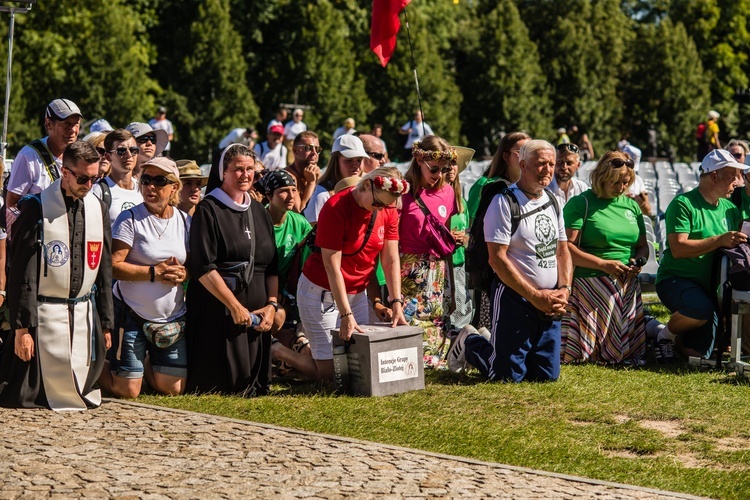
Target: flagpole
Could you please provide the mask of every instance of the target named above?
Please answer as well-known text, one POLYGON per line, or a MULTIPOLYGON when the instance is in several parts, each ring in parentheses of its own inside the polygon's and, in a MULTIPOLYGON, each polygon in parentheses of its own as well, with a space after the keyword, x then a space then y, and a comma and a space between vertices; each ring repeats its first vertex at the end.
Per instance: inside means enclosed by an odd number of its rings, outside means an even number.
POLYGON ((419 85, 417 69, 415 60, 414 55, 412 43, 410 35, 410 26, 409 24, 406 6, 404 6, 403 12, 404 12, 407 35, 411 55, 412 63, 417 95, 419 108, 420 112, 422 116, 422 128, 423 136, 427 135, 426 134, 425 129, 425 116, 422 107, 421 95, 419 85))

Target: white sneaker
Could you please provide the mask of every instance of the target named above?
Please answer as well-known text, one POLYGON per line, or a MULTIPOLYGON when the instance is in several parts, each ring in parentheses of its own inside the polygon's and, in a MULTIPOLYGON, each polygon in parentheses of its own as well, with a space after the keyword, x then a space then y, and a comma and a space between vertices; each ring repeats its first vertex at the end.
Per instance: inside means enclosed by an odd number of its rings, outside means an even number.
POLYGON ((465 343, 466 339, 469 335, 478 333, 476 329, 470 325, 468 325, 463 328, 453 340, 447 355, 447 361, 448 367, 452 372, 459 373, 465 370, 466 366, 466 358, 465 343))

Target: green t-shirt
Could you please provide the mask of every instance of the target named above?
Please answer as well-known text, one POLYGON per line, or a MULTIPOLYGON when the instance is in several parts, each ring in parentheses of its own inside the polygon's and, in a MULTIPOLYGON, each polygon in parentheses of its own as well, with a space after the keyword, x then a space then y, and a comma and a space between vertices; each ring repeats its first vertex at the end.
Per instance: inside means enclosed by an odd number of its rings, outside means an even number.
MULTIPOLYGON (((290 266, 295 254, 295 249, 303 240, 312 229, 310 224, 303 215, 290 211, 288 211, 284 220, 279 226, 274 225, 274 230, 275 240, 278 251, 278 270, 281 280, 288 274, 290 266)), ((302 254, 302 262, 307 259, 307 254, 302 254)), ((309 250, 305 247, 302 252, 309 253, 309 250)))
POLYGON ((750 218, 750 196, 747 195, 744 187, 740 187, 741 193, 741 201, 742 199, 741 208, 741 218, 744 220, 750 218))
MULTIPOLYGON (((587 253, 606 260, 616 260, 626 264, 635 256, 637 242, 645 233, 645 225, 640 208, 634 200, 624 195, 611 199, 598 198, 590 188, 582 194, 572 197, 564 207, 563 212, 566 228, 580 230, 579 248, 587 253)), ((602 276, 607 273, 599 270, 576 266, 573 277, 584 278, 602 276)))
MULTIPOLYGON (((450 229, 453 230, 467 231, 468 227, 469 215, 466 206, 466 202, 461 198, 461 202, 463 206, 463 212, 455 214, 450 218, 450 229)), ((459 266, 464 265, 465 261, 465 247, 461 245, 456 248, 453 254, 453 266, 459 266)))
MULTIPOLYGON (((666 231, 668 236, 673 233, 687 233, 690 240, 698 240, 723 234, 730 230, 738 230, 741 223, 740 213, 736 206, 728 199, 720 199, 717 206, 710 205, 696 188, 687 193, 679 195, 671 202, 666 212, 666 231)), ((668 241, 659 268, 657 276, 657 283, 670 277, 678 277, 695 281, 709 291, 711 290, 711 279, 714 251, 694 258, 673 258, 668 241)))
POLYGON ((501 179, 499 177, 490 178, 483 176, 477 179, 471 187, 466 205, 470 222, 473 222, 475 216, 479 206, 483 187, 487 184, 501 179))

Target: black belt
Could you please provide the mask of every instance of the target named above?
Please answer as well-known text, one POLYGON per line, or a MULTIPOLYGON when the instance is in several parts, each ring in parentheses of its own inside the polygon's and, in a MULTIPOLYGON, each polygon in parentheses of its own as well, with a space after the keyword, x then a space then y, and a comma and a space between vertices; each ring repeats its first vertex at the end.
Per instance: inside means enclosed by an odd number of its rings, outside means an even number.
POLYGON ((77 304, 82 302, 89 301, 93 297, 95 292, 92 290, 91 292, 83 296, 74 298, 68 298, 50 297, 38 295, 37 298, 38 302, 44 303, 59 304, 77 304))

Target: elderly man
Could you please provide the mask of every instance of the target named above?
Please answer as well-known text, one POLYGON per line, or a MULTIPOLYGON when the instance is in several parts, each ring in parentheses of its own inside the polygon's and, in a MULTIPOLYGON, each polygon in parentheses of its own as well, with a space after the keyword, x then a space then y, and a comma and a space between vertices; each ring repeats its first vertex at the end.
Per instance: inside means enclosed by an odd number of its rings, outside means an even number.
POLYGON ((742 185, 742 176, 750 167, 740 163, 726 150, 717 149, 707 154, 701 164, 701 173, 698 187, 675 197, 666 210, 667 245, 657 273, 656 290, 659 298, 672 314, 667 326, 659 332, 654 341, 657 361, 664 363, 674 361, 674 347, 685 357, 694 356, 708 359, 712 352, 720 319, 715 303, 715 288, 712 284, 712 273, 715 251, 722 247, 731 248, 747 241, 747 236, 739 231, 742 221, 739 210, 728 198, 736 187, 742 185))
POLYGON ((572 267, 562 215, 555 196, 545 189, 551 182, 555 163, 555 147, 543 140, 529 140, 520 150, 521 177, 507 192, 495 196, 484 218, 484 230, 490 258, 489 263, 496 275, 490 290, 492 322, 492 336, 488 340, 469 327, 463 328, 451 346, 448 356, 449 367, 456 372, 469 363, 492 381, 554 381, 559 377, 560 365, 561 320, 571 291, 572 267))
POLYGON ((103 367, 105 349, 110 347, 113 316, 109 217, 105 206, 99 199, 86 195, 99 177, 99 156, 94 147, 82 140, 66 146, 63 155, 62 177, 42 192, 25 199, 19 204, 21 211, 15 226, 16 233, 10 249, 11 266, 8 281, 11 334, 0 365, 0 405, 8 407, 46 407, 56 410, 80 410, 99 405, 101 400, 99 390, 93 388, 103 367))
POLYGON ((387 154, 381 140, 376 136, 368 134, 360 134, 359 137, 363 144, 365 151, 368 155, 368 158, 365 158, 362 164, 363 174, 364 175, 387 163, 387 154))
POLYGON ((554 176, 549 186, 549 190, 558 197, 560 204, 564 206, 569 199, 585 191, 590 188, 586 183, 579 179, 575 178, 575 174, 580 166, 580 153, 577 145, 570 143, 563 143, 556 146, 557 155, 556 159, 554 176))
POLYGON ((288 122, 284 125, 284 145, 289 151, 287 162, 287 164, 293 163, 294 159, 292 148, 293 142, 299 134, 307 130, 307 125, 302 121, 304 114, 303 110, 298 108, 293 111, 292 120, 288 122))
POLYGON ((303 131, 295 137, 292 148, 294 159, 293 163, 285 169, 294 179, 297 187, 297 191, 294 195, 294 206, 293 211, 297 213, 302 213, 313 195, 318 180, 321 174, 318 166, 319 156, 322 150, 320 146, 318 137, 314 132, 308 131, 303 131))
POLYGON ((29 194, 38 194, 61 176, 62 156, 66 146, 76 141, 80 130, 82 115, 77 105, 68 99, 54 99, 46 108, 44 120, 44 126, 48 135, 41 139, 37 139, 22 148, 14 160, 7 187, 6 207, 7 211, 7 226, 8 232, 13 221, 17 215, 17 205, 22 196, 29 194))

